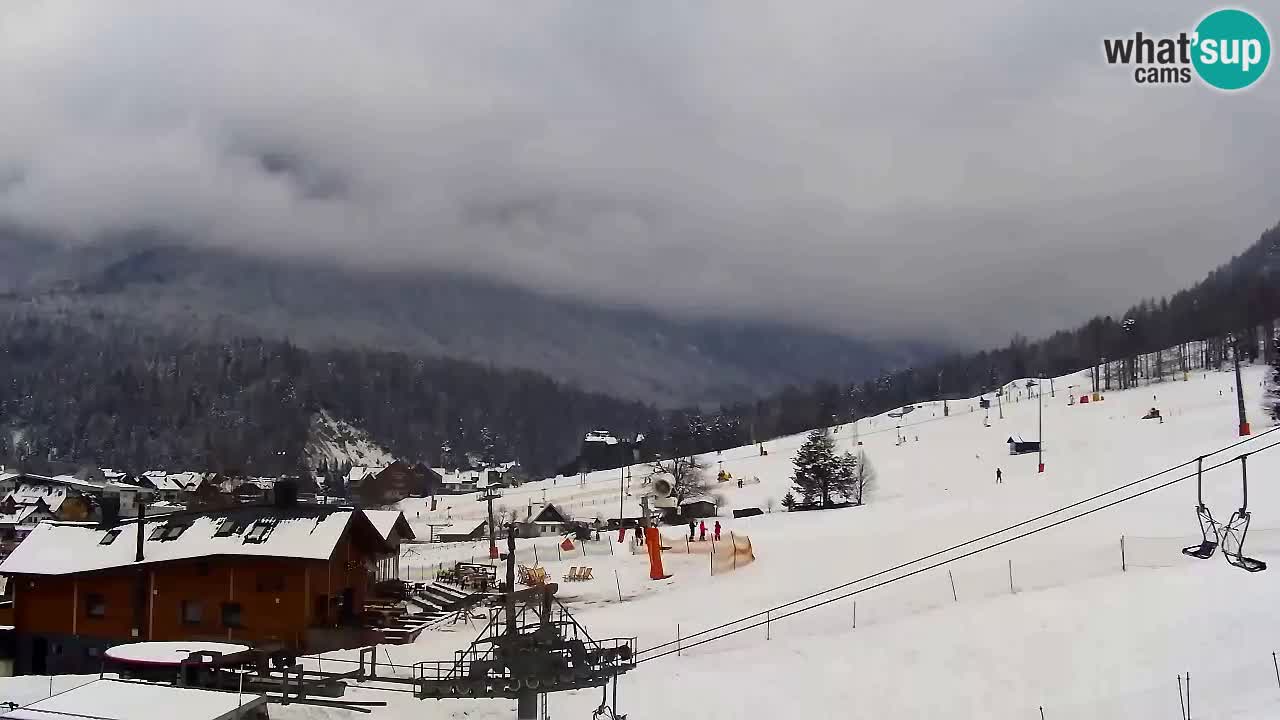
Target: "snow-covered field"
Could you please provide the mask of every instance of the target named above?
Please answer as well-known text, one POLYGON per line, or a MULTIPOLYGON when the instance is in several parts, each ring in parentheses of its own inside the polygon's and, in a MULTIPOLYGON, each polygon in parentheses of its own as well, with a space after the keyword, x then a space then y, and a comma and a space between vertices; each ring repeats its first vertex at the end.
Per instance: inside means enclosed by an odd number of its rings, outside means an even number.
MULTIPOLYGON (((1279 568, 1254 575, 1227 565, 1220 556, 1197 562, 1178 551, 1198 539, 1194 478, 1053 527, 1060 514, 1023 527, 1044 531, 879 587, 870 586, 928 565, 920 563, 768 614, 768 624, 698 645, 696 633, 880 571, 1093 496, 1238 441, 1232 375, 1199 372, 1180 380, 1106 394, 1104 402, 1068 406, 1067 385, 1087 385, 1084 375, 1056 379, 1055 396, 1042 398, 1046 472, 1038 474, 1036 455, 1008 456, 1005 440, 1010 434, 1037 437, 1037 401, 1026 398, 991 409, 988 428, 976 400, 952 402, 950 418, 929 402, 903 418, 900 446, 896 420, 880 416, 837 431, 838 450, 852 449, 859 440, 880 474, 867 506, 819 512, 769 514, 735 521, 731 509, 779 504, 789 485, 790 460, 803 435, 770 441, 766 458, 748 446, 705 457, 711 467, 760 483, 721 483, 723 531, 750 535, 757 562, 713 577, 705 554, 668 554, 663 559, 672 578, 650 582, 645 559, 606 539, 561 557, 552 538, 521 542, 521 561, 534 553, 554 578, 576 565, 592 565, 595 581, 562 584, 561 596, 595 637, 635 636, 643 649, 684 637, 679 656, 652 657, 622 679, 620 711, 634 718, 1039 718, 1147 718, 1180 717, 1177 675, 1191 672, 1194 718, 1280 717, 1280 682, 1271 653, 1280 648, 1275 608, 1280 596, 1279 568), (1138 419, 1153 405, 1163 410, 1164 422, 1138 419)), ((547 498, 588 519, 618 505, 621 473, 616 471, 531 484, 507 492, 502 502, 514 510, 547 498)), ((1250 554, 1280 564, 1279 447, 1250 457, 1250 554)), ((371 717, 513 717, 514 703, 506 701, 419 701, 406 694, 357 689, 348 697, 389 702, 371 717)), ((425 634, 413 645, 378 648, 379 655, 398 663, 447 658, 481 629, 465 625, 425 634)), ((1264 368, 1245 370, 1246 397, 1256 439, 1206 460, 1206 467, 1280 441, 1260 412, 1264 368)), ((1222 521, 1240 504, 1239 462, 1206 473, 1205 500, 1222 521)), ((486 552, 483 544, 409 546, 402 558, 402 575, 486 552)), ((425 537, 426 523, 483 517, 483 504, 459 495, 433 514, 409 502, 405 513, 425 537)), ((551 696, 551 718, 590 717, 598 691, 551 696)), ((1194 472, 1194 463, 1077 509, 1085 511, 1194 472)), ((296 706, 271 708, 277 718, 350 718, 346 710, 296 706)), ((1012 536, 1008 533, 938 556, 938 562, 1012 536)), ((631 489, 638 492, 643 472, 637 467, 631 489)))

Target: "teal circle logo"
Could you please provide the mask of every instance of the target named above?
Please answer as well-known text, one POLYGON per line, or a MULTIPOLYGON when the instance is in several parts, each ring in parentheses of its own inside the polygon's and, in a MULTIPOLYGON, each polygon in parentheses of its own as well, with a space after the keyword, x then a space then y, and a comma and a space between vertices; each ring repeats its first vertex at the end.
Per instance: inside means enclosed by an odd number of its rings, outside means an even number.
POLYGON ((1246 88, 1258 80, 1264 73, 1268 65, 1271 53, 1270 38, 1264 25, 1250 13, 1236 9, 1222 9, 1209 14, 1196 26, 1192 62, 1202 80, 1212 87, 1228 91, 1246 88))

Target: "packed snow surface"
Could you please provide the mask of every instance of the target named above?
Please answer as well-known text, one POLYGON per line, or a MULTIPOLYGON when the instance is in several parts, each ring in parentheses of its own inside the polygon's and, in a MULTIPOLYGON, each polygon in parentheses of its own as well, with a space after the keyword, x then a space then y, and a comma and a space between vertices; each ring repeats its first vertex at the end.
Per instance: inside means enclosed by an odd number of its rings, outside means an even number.
MULTIPOLYGON (((542 565, 560 584, 560 597, 595 638, 635 637, 645 660, 619 682, 620 710, 631 718, 1040 718, 1180 718, 1179 675, 1191 674, 1193 718, 1280 718, 1280 683, 1271 653, 1280 648, 1275 608, 1280 597, 1280 459, 1280 436, 1261 415, 1264 367, 1244 369, 1245 399, 1255 435, 1239 444, 1233 375, 1199 370, 1081 404, 1085 374, 1056 378, 1039 403, 1020 381, 987 413, 973 400, 922 404, 900 419, 884 415, 832 429, 839 452, 864 450, 879 474, 865 506, 814 512, 781 512, 801 434, 746 447, 703 456, 713 478, 721 468, 732 478, 717 485, 722 533, 750 537, 756 562, 712 575, 712 553, 666 553, 667 580, 649 581, 647 559, 613 534, 564 550, 556 536, 518 542, 520 563, 542 565), (1202 539, 1196 517, 1195 457, 1205 454, 1204 501, 1222 522, 1242 503, 1240 454, 1247 452, 1252 523, 1245 551, 1274 565, 1268 572, 1246 573, 1216 557, 1198 561, 1179 552, 1202 539), (1039 474, 1036 454, 1009 456, 1008 437, 1039 438, 1042 411, 1045 472, 1039 474), (590 582, 563 581, 572 567, 592 567, 590 582), (735 520, 732 509, 766 509, 760 516, 735 520), (1131 482, 1132 487, 1094 500, 1089 498, 1131 482), (1154 405, 1164 420, 1141 419, 1154 405), (728 623, 733 635, 704 631, 728 623)), ((643 466, 543 481, 504 491, 499 510, 521 519, 548 501, 583 519, 628 514, 645 490, 643 466)), ((387 702, 367 717, 400 720, 423 717, 513 718, 514 702, 502 700, 421 701, 368 680, 348 692, 347 699, 387 702)), ((413 645, 378 647, 384 673, 408 676, 415 661, 449 659, 481 630, 482 620, 424 632, 413 645)), ((481 543, 409 544, 402 549, 401 574, 413 580, 459 559, 484 561, 488 549, 481 543)), ((485 505, 468 495, 443 498, 436 512, 419 499, 400 504, 419 538, 427 538, 431 525, 483 519, 485 505)), ((551 718, 587 718, 601 699, 598 690, 551 695, 551 718)), ((272 706, 272 718, 344 719, 364 716, 338 708, 272 706)), ((353 668, 354 650, 304 661, 330 672, 353 668)), ((687 527, 663 528, 667 545, 687 542, 687 527)))
POLYGON ((220 720, 234 716, 237 710, 245 710, 264 703, 263 696, 161 685, 115 679, 96 679, 0 716, 16 720, 147 720, 159 717, 182 718, 192 720, 220 720))

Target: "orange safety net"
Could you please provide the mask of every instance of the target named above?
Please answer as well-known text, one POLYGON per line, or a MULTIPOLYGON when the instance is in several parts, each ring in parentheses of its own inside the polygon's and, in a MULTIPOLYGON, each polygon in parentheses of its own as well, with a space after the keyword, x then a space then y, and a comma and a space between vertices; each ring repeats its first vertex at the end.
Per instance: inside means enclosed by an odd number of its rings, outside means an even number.
MULTIPOLYGON (((719 540, 688 540, 686 536, 675 538, 660 535, 662 552, 676 554, 709 555, 708 561, 712 576, 735 570, 754 562, 755 558, 752 541, 747 535, 730 532, 719 540)), ((632 553, 643 553, 646 549, 632 544, 632 553)), ((649 529, 656 533, 656 529, 649 529)))

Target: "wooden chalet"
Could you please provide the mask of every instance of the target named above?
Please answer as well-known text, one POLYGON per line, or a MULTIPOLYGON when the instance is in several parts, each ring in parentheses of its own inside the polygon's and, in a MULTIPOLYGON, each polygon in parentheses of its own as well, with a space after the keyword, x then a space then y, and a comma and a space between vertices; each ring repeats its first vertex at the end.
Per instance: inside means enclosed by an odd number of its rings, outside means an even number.
MULTIPOLYGON (((361 511, 351 508, 287 505, 240 507, 210 512, 184 512, 112 525, 47 522, 37 525, 0 565, 12 588, 17 673, 54 674, 98 671, 103 650, 127 641, 219 640, 316 652, 370 642, 370 632, 359 625, 365 601, 386 558, 394 553, 385 534, 361 511)), ((390 526, 399 534, 407 528, 394 519, 390 526)))
POLYGON ((379 533, 387 549, 387 553, 380 558, 375 568, 375 581, 399 579, 399 549, 402 542, 415 539, 415 534, 401 511, 393 510, 365 510, 364 514, 379 533))
POLYGON ((547 503, 535 512, 530 509, 529 515, 525 521, 518 523, 519 537, 531 538, 549 535, 558 535, 569 531, 572 518, 552 503, 547 503))
POLYGON ((429 478, 419 467, 403 461, 396 461, 385 467, 354 467, 348 475, 347 486, 347 497, 362 507, 374 508, 390 506, 410 496, 425 496, 431 493, 432 489, 429 478))
POLYGON ((448 526, 439 528, 435 532, 435 541, 440 542, 461 542, 479 540, 487 537, 488 520, 471 520, 469 521, 459 521, 448 526))

